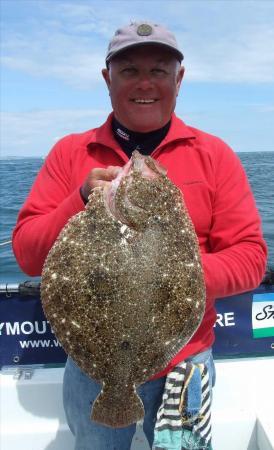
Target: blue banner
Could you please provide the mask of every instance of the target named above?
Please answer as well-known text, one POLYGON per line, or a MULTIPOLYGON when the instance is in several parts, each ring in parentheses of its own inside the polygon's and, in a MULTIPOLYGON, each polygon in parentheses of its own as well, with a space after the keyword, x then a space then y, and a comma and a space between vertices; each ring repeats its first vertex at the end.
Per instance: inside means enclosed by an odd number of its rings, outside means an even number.
MULTIPOLYGON (((217 318, 215 326, 216 340, 213 349, 215 358, 224 358, 248 356, 261 356, 274 355, 274 285, 262 285, 256 290, 239 295, 223 298, 216 301, 217 318)), ((33 296, 29 295, 28 289, 24 289, 19 293, 4 292, 0 294, 0 366, 41 364, 49 365, 64 364, 66 356, 61 346, 52 331, 49 323, 43 314, 39 294, 33 296)))
POLYGON ((217 319, 215 325, 215 334, 216 338, 213 350, 215 358, 222 358, 250 356, 261 356, 274 355, 274 285, 266 285, 262 284, 256 290, 237 295, 216 300, 217 319))
POLYGON ((7 297, 5 294, 1 294, 0 299, 0 368, 4 365, 20 365, 43 364, 58 364, 66 362, 66 355, 52 331, 49 323, 45 317, 42 308, 39 296, 34 297, 22 296, 15 294, 11 294, 7 297))

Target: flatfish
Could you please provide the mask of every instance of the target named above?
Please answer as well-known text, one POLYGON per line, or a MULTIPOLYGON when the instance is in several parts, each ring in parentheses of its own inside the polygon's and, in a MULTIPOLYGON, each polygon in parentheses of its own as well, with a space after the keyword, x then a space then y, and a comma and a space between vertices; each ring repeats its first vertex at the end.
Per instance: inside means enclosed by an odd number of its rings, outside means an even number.
POLYGON ((91 419, 112 427, 123 427, 142 419, 144 415, 144 407, 136 391, 138 386, 166 367, 171 358, 189 341, 199 325, 204 314, 205 300, 205 288, 197 238, 180 191, 168 178, 165 171, 150 157, 141 156, 136 150, 129 161, 121 170, 116 179, 107 186, 95 188, 91 193, 85 210, 72 217, 63 229, 49 253, 43 268, 41 287, 41 295, 44 311, 57 337, 64 349, 84 372, 101 384, 101 391, 92 407, 91 419))

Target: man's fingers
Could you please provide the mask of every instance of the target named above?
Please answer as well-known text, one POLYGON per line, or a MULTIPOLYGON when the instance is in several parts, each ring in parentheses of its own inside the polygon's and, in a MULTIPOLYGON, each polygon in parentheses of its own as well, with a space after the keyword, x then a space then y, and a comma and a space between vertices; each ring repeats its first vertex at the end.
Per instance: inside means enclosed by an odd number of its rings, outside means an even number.
POLYGON ((107 184, 108 184, 117 176, 121 169, 119 166, 110 166, 106 168, 94 168, 89 174, 87 178, 83 184, 81 188, 81 195, 87 200, 90 193, 93 188, 98 187, 103 187, 107 184))
POLYGON ((103 168, 96 168, 92 170, 91 177, 94 181, 97 180, 110 181, 114 179, 118 174, 121 169, 120 167, 114 166, 109 166, 109 167, 105 169, 103 168))
POLYGON ((116 177, 122 169, 121 167, 117 166, 108 166, 107 171, 110 175, 110 176, 114 177, 112 179, 116 178, 116 177))
POLYGON ((107 181, 99 180, 94 180, 93 184, 93 188, 98 187, 103 187, 111 182, 107 181))

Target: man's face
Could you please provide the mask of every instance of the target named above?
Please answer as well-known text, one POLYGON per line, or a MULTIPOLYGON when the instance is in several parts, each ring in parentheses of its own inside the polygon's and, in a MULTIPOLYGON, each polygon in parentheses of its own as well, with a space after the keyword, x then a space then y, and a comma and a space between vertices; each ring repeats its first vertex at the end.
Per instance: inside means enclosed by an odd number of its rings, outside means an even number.
POLYGON ((130 130, 138 132, 147 132, 158 129, 164 126, 170 119, 176 103, 176 99, 184 73, 184 68, 180 66, 178 62, 171 52, 157 45, 148 45, 127 50, 116 56, 110 63, 109 70, 103 69, 102 73, 109 90, 113 109, 115 117, 120 123, 130 130))

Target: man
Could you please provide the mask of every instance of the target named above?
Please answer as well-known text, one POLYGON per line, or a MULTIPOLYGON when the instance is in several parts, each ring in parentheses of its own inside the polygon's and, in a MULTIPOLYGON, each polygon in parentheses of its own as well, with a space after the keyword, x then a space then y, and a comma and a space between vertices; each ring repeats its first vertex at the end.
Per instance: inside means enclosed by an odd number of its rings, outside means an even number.
MULTIPOLYGON (((239 160, 228 146, 219 139, 186 125, 174 115, 176 100, 184 73, 181 63, 183 56, 178 47, 174 36, 164 27, 146 22, 132 24, 117 31, 109 46, 106 59, 106 68, 102 71, 111 99, 113 111, 101 127, 84 133, 67 136, 57 143, 49 154, 19 215, 13 238, 13 246, 18 262, 24 271, 31 275, 39 275, 46 257, 60 231, 71 216, 83 210, 92 189, 110 182, 116 175, 120 166, 125 164, 135 148, 144 154, 149 154, 167 168, 169 178, 181 189, 199 240, 207 294, 206 310, 202 323, 190 341, 170 362, 165 370, 137 388, 145 406, 144 431, 151 447, 153 442, 156 417, 161 401, 167 374, 183 361, 190 361, 194 364, 203 363, 207 368, 211 387, 214 383, 214 368, 211 351, 211 347, 214 340, 213 327, 215 320, 214 299, 253 289, 259 284, 264 273, 266 260, 266 247, 262 237, 260 220, 246 176, 239 160)), ((80 370, 69 357, 64 376, 64 404, 69 425, 76 438, 76 450, 129 450, 135 430, 135 425, 119 429, 112 429, 90 421, 90 406, 100 391, 100 387, 80 370)), ((189 448, 187 442, 182 444, 182 448, 189 448)), ((211 448, 208 440, 208 446, 198 448, 211 448)))

